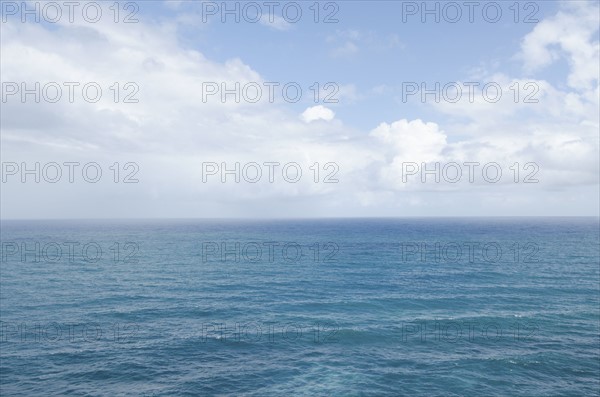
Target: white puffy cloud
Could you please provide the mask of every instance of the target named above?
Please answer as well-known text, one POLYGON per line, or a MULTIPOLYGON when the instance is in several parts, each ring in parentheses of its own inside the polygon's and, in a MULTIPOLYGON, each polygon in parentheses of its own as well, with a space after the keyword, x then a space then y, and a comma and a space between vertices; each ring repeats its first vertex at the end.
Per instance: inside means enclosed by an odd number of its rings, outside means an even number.
POLYGON ((313 121, 320 120, 330 121, 334 119, 335 114, 332 110, 321 105, 311 107, 307 108, 301 115, 302 120, 306 123, 309 123, 313 121))
POLYGON ((440 159, 442 151, 446 144, 446 136, 444 132, 439 130, 439 126, 433 122, 426 123, 419 119, 411 121, 404 119, 390 123, 382 123, 370 133, 370 136, 375 138, 381 142, 384 148, 392 151, 395 157, 406 159, 410 161, 423 162, 435 161, 440 159))
POLYGON ((524 61, 526 70, 532 72, 549 65, 562 58, 567 60, 571 69, 568 79, 569 86, 578 89, 586 89, 592 82, 597 82, 599 78, 597 65, 600 57, 600 42, 594 39, 597 35, 600 23, 600 12, 598 2, 567 2, 563 5, 563 9, 554 16, 539 22, 532 32, 523 38, 521 56, 524 61))
POLYGON ((598 181, 599 155, 600 151, 598 136, 598 110, 600 106, 599 76, 600 64, 599 44, 597 37, 599 27, 598 6, 590 2, 565 2, 556 15, 540 22, 523 39, 518 56, 523 62, 525 77, 516 77, 498 73, 491 74, 479 69, 475 78, 479 81, 496 83, 501 87, 503 95, 497 103, 486 100, 479 87, 475 91, 474 102, 470 101, 464 91, 460 101, 453 103, 443 101, 433 104, 433 108, 453 117, 455 122, 443 126, 448 136, 462 136, 461 140, 454 142, 445 149, 446 155, 454 158, 478 161, 495 158, 507 163, 537 162, 543 175, 540 185, 555 190, 575 185, 596 185, 598 181), (568 66, 567 85, 553 84, 546 80, 528 77, 559 59, 566 59, 568 66))

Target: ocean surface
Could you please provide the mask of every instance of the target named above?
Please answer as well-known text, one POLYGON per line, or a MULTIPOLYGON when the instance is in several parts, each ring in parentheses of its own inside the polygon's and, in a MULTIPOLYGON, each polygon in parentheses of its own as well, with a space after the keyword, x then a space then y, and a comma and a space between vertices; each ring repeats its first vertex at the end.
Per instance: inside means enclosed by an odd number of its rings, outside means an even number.
POLYGON ((0 279, 0 396, 202 396, 225 395, 272 396, 592 396, 600 394, 599 218, 433 218, 429 219, 374 219, 247 221, 238 220, 102 221, 2 221, 0 279))

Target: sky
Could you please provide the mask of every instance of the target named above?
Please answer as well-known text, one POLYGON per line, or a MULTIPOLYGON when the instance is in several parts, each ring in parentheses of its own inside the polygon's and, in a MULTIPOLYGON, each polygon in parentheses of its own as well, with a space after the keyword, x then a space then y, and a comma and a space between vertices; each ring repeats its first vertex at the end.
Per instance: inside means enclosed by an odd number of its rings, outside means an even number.
POLYGON ((427 2, 401 1, 207 2, 197 1, 79 2, 72 8, 64 2, 0 2, 0 79, 2 83, 0 110, 2 173, 0 212, 2 219, 111 218, 282 218, 448 216, 599 216, 600 58, 598 1, 567 1, 427 2))

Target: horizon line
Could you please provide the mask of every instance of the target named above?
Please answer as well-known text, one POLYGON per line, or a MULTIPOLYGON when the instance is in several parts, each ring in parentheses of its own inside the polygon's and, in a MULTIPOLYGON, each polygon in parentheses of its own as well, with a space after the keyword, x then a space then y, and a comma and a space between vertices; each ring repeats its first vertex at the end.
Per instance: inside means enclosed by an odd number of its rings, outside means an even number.
POLYGON ((600 215, 473 215, 415 216, 350 216, 328 217, 190 217, 186 218, 182 217, 156 217, 112 218, 6 218, 0 217, 0 222, 5 221, 130 221, 193 220, 226 221, 289 221, 312 220, 374 220, 397 219, 462 219, 466 218, 477 219, 533 218, 600 218, 600 215))

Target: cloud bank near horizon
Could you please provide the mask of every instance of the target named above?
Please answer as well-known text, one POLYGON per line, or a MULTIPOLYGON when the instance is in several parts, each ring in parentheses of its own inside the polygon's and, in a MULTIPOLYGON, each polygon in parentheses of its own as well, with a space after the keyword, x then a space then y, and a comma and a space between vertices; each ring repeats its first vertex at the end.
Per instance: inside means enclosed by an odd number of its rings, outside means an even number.
MULTIPOLYGON (((93 24, 81 22, 50 25, 19 22, 13 18, 2 24, 2 79, 4 96, 7 82, 26 82, 30 88, 37 82, 61 82, 63 96, 56 102, 26 100, 24 104, 16 94, 2 102, 2 162, 19 164, 78 162, 100 164, 104 176, 99 183, 69 182, 64 174, 59 183, 20 183, 20 174, 3 175, 12 169, 3 166, 2 218, 191 217, 276 217, 456 215, 598 215, 599 119, 599 74, 598 5, 593 3, 563 4, 555 14, 534 25, 513 50, 511 60, 519 64, 520 72, 479 69, 476 75, 462 74, 460 82, 493 81, 505 94, 492 104, 478 85, 472 98, 463 94, 458 101, 425 102, 430 118, 417 117, 399 107, 395 119, 383 119, 369 102, 370 92, 384 88, 356 89, 360 85, 346 78, 340 82, 339 102, 319 105, 310 102, 315 91, 304 87, 304 97, 296 104, 266 94, 271 80, 261 68, 241 58, 212 59, 182 31, 186 12, 169 17, 140 17, 139 23, 125 25, 106 20, 93 24), (93 104, 76 96, 71 104, 64 82, 94 82, 104 89, 102 97, 93 104), (206 97, 207 88, 221 87, 248 87, 242 100, 218 94, 206 97), (363 109, 367 129, 344 118, 344 108, 363 109), (114 183, 114 163, 118 162, 119 182, 134 170, 139 183, 114 183), (537 103, 514 102, 517 89, 521 99, 534 93, 537 103), (548 78, 547 70, 559 65, 563 76, 548 78), (258 100, 246 100, 256 89, 263 92, 258 100), (122 103, 132 92, 138 103, 122 103), (493 166, 482 175, 482 169, 493 162, 493 166), (503 177, 494 181, 499 168, 503 177), (115 91, 121 95, 115 104, 115 91)), ((360 56, 360 48, 372 46, 375 38, 359 30, 336 35, 352 45, 351 53, 337 51, 336 56, 360 56)), ((260 26, 273 35, 294 34, 292 29, 280 21, 260 26)), ((316 91, 323 96, 331 92, 321 86, 316 91)), ((330 46, 330 35, 321 39, 324 46, 330 46)), ((409 40, 399 37, 395 43, 409 40)))

